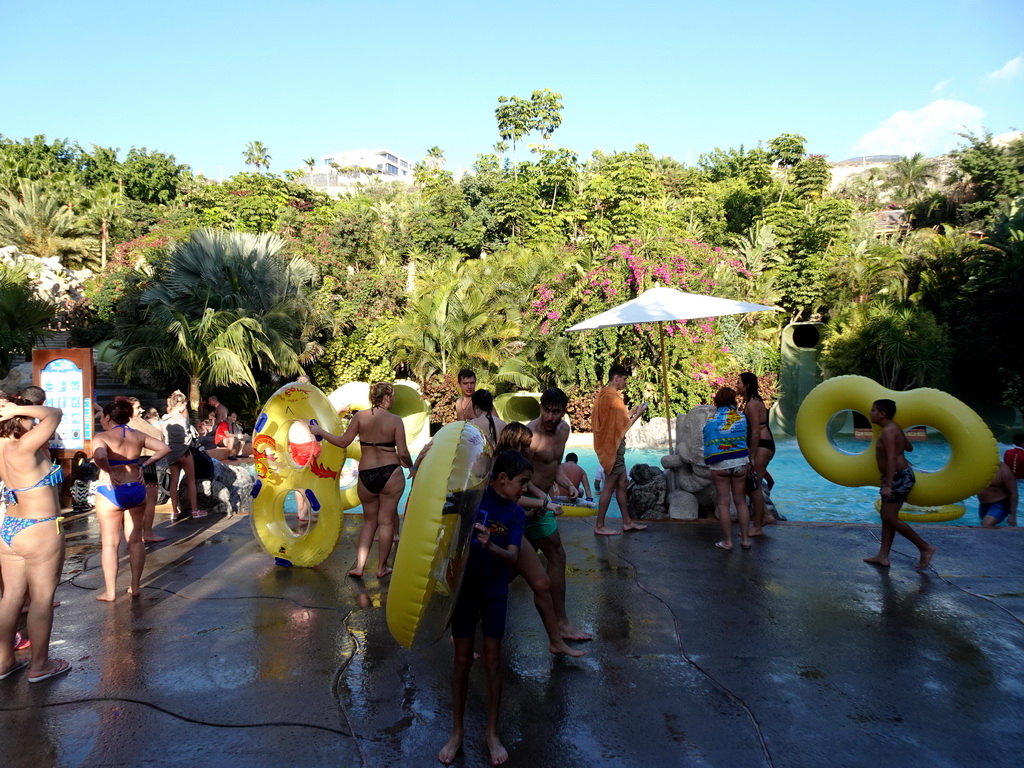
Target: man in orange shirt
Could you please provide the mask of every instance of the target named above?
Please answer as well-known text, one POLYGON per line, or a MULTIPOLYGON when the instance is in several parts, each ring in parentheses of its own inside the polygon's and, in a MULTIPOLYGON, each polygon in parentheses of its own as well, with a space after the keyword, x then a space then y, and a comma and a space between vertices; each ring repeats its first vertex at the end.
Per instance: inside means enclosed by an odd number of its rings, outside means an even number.
POLYGON ((597 395, 591 421, 595 452, 606 475, 600 494, 595 531, 596 535, 617 535, 624 531, 642 531, 648 526, 632 521, 629 515, 627 501, 627 490, 628 480, 624 458, 626 432, 640 417, 647 408, 647 403, 643 403, 631 410, 627 409, 621 394, 626 385, 628 371, 620 365, 612 365, 609 371, 609 382, 597 395), (623 522, 622 532, 605 527, 605 518, 613 493, 617 500, 623 522))

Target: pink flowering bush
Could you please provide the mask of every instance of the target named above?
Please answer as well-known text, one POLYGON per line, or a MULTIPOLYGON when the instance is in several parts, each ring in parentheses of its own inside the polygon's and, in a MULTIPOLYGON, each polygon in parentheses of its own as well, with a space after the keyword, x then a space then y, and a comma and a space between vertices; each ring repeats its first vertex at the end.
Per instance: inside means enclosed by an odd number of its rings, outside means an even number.
MULTIPOLYGON (((593 260, 593 267, 585 272, 561 271, 554 279, 535 288, 529 307, 540 335, 560 336, 572 325, 632 299, 656 285, 669 286, 685 292, 729 296, 729 286, 716 284, 715 275, 728 274, 741 282, 751 277, 731 253, 693 240, 661 237, 645 242, 635 239, 614 245, 606 254, 593 260)), ((639 325, 568 334, 570 353, 576 362, 576 385, 586 391, 603 383, 608 365, 617 361, 633 369, 628 398, 632 403, 644 399, 653 401, 651 415, 663 415, 661 352, 658 324, 639 325)), ((714 318, 664 324, 666 353, 673 414, 709 401, 718 387, 733 383, 735 364, 726 345, 716 331, 714 318)))

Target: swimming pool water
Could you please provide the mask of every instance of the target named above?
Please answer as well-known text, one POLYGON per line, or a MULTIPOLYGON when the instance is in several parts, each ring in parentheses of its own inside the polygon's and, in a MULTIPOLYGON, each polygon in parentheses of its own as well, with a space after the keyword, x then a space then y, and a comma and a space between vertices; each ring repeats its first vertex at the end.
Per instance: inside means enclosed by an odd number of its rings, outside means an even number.
MULTIPOLYGON (((877 487, 850 488, 834 484, 817 474, 805 461, 795 438, 777 439, 777 451, 768 468, 776 483, 770 497, 782 514, 790 521, 861 523, 879 523, 879 518, 873 504, 879 492, 877 487)), ((949 446, 944 439, 930 434, 926 441, 914 442, 914 450, 908 457, 915 468, 935 472, 946 464, 950 455, 949 446)), ((586 471, 593 491, 593 481, 599 464, 593 449, 571 446, 565 451, 577 453, 581 467, 586 471)), ((661 467, 660 459, 664 452, 656 450, 626 450, 627 469, 642 463, 661 467)), ((964 516, 944 525, 978 525, 976 497, 964 502, 967 510, 964 516)), ((837 442, 842 449, 854 452, 867 449, 870 443, 843 436, 837 442)), ((399 504, 399 514, 404 513, 411 483, 407 483, 406 490, 399 504)), ((608 517, 620 517, 617 506, 613 502, 608 517)), ((999 456, 1012 446, 999 444, 999 456)), ((357 514, 361 511, 358 507, 348 512, 357 514)))

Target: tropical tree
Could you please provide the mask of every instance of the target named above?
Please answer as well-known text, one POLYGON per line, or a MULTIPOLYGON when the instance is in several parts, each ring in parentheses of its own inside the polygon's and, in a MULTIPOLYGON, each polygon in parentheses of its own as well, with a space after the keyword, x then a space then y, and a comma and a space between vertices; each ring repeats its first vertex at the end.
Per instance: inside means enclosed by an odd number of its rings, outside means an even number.
POLYGON ((884 186, 893 193, 897 201, 906 204, 910 204, 919 200, 933 183, 938 181, 938 164, 933 160, 925 158, 923 154, 919 152, 910 157, 905 156, 890 164, 885 170, 884 186))
POLYGON ((65 267, 80 266, 86 260, 89 250, 81 218, 70 210, 61 200, 49 192, 43 182, 22 180, 19 184, 17 193, 0 193, 0 241, 5 245, 16 245, 21 252, 31 254, 41 258, 59 257, 65 267))
POLYGON ((405 315, 395 328, 394 337, 398 350, 396 362, 406 364, 422 383, 432 376, 444 376, 471 361, 493 370, 500 368, 503 362, 521 352, 523 348, 518 302, 510 301, 504 288, 473 278, 457 256, 428 267, 418 276, 416 297, 409 305, 405 315))
POLYGON ((303 161, 308 170, 311 176, 316 165, 316 158, 313 156, 309 156, 303 161))
MULTIPOLYGON (((794 167, 802 161, 804 156, 806 139, 802 135, 785 133, 768 141, 768 159, 785 173, 787 169, 794 167)), ((782 188, 779 195, 778 202, 782 202, 785 191, 786 177, 784 174, 782 188)))
POLYGON ((199 230, 173 252, 162 278, 139 297, 144 321, 126 324, 121 356, 117 364, 118 371, 127 376, 144 367, 168 373, 189 375, 192 406, 197 406, 200 386, 204 381, 216 385, 243 384, 255 389, 257 372, 272 377, 301 373, 301 363, 312 360, 321 350, 315 340, 323 323, 309 301, 308 290, 316 280, 316 268, 299 256, 286 261, 281 255, 286 243, 277 235, 199 230))
POLYGON ((937 321, 934 315, 923 307, 885 303, 876 303, 859 307, 847 321, 833 324, 823 346, 821 365, 834 375, 855 374, 871 376, 888 388, 898 390, 943 384, 948 374, 952 355, 948 330, 937 321))
POLYGON ((260 141, 254 141, 248 143, 243 151, 244 163, 255 167, 257 174, 259 174, 262 167, 269 168, 271 158, 268 148, 260 141))
POLYGON ((112 223, 123 220, 123 213, 125 209, 125 201, 118 185, 112 182, 103 182, 88 190, 85 197, 85 216, 88 221, 100 227, 100 250, 101 258, 100 263, 101 269, 105 269, 107 261, 107 249, 109 238, 109 229, 112 223))
POLYGON ((18 353, 24 354, 30 352, 35 343, 55 314, 55 305, 38 297, 35 293, 27 271, 19 267, 8 267, 0 262, 0 371, 6 372, 10 368, 14 355, 18 353))
POLYGON ((517 146, 526 136, 535 131, 539 132, 543 139, 549 140, 554 131, 561 125, 562 95, 547 89, 533 91, 529 100, 522 99, 516 96, 509 97, 503 96, 498 98, 499 105, 495 111, 499 133, 503 141, 511 141, 513 153, 513 174, 516 178, 518 174, 516 156, 517 146))
POLYGON ((427 154, 424 163, 434 171, 442 170, 446 164, 444 156, 444 150, 435 144, 427 150, 427 154))

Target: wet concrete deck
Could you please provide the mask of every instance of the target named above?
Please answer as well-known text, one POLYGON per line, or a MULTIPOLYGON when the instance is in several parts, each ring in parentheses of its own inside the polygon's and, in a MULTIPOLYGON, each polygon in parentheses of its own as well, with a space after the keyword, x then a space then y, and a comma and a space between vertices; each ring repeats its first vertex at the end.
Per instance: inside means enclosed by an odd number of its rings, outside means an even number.
MULTIPOLYGON (((1020 530, 987 531, 958 527, 929 527, 923 534, 940 548, 932 570, 918 574, 914 549, 898 540, 891 570, 882 572, 860 561, 877 550, 877 526, 778 525, 749 552, 715 550, 717 526, 665 523, 626 537, 595 538, 588 519, 560 522, 569 560, 568 602, 571 617, 595 635, 583 660, 551 658, 526 585, 515 583, 504 651, 506 665, 502 736, 514 766, 906 766, 1019 766, 1024 745, 1024 664, 1024 539, 1020 530)), ((182 521, 170 528, 175 539, 150 551, 142 598, 106 605, 92 599, 101 582, 97 554, 68 567, 77 573, 59 588, 53 654, 75 664, 70 675, 30 686, 22 673, 0 683, 0 742, 4 766, 281 766, 285 765, 432 766, 449 730, 451 647, 446 641, 414 653, 395 644, 384 623, 385 589, 374 576, 361 583, 346 577, 360 518, 349 518, 342 542, 329 560, 316 569, 279 569, 255 544, 247 517, 208 522, 182 521)), ((455 765, 485 765, 483 670, 473 669, 465 750, 455 765)))

